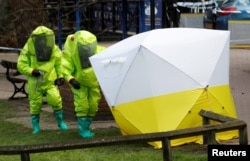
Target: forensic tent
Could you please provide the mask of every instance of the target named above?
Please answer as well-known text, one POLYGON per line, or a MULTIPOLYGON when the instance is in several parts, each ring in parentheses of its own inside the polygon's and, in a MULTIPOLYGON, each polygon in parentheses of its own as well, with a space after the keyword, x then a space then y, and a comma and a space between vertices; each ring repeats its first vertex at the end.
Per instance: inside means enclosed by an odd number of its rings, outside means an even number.
MULTIPOLYGON (((204 29, 184 28, 170 28, 166 29, 157 29, 138 34, 125 39, 109 47, 99 54, 90 57, 90 60, 101 87, 103 93, 117 124, 124 135, 141 134, 146 133, 167 131, 186 128, 196 127, 202 125, 202 119, 199 113, 201 109, 210 111, 236 118, 237 116, 233 99, 231 94, 229 82, 229 49, 230 31, 224 31, 204 29)), ((201 143, 203 137, 197 136, 187 138, 171 140, 171 145, 176 146, 192 142, 201 143)), ((227 140, 238 137, 237 131, 230 131, 217 134, 217 140, 227 140)), ((150 142, 156 149, 162 146, 160 142, 150 142)))

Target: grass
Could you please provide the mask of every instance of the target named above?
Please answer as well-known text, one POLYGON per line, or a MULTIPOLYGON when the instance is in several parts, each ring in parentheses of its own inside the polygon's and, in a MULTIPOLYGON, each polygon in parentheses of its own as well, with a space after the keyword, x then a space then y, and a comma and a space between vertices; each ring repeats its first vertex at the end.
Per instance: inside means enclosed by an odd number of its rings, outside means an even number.
MULTIPOLYGON (((159 161, 163 160, 162 150, 157 150, 148 144, 136 143, 131 144, 100 147, 90 148, 85 149, 51 152, 31 154, 29 159, 32 161, 159 161)), ((29 144, 50 143, 63 141, 78 140, 82 139, 78 134, 77 129, 69 129, 68 131, 52 130, 46 130, 42 131, 37 135, 31 135, 31 129, 26 127, 22 124, 18 124, 7 121, 5 119, 16 117, 18 117, 14 114, 18 111, 12 107, 19 105, 13 101, 0 100, 0 131, 1 135, 0 140, 0 146, 13 145, 24 145, 29 144)), ((206 147, 202 145, 186 145, 184 146, 176 147, 172 147, 172 155, 173 161, 207 161, 206 147)), ((121 135, 119 129, 112 127, 110 128, 105 128, 95 129, 94 132, 97 135, 94 137, 110 136, 110 137, 114 136, 121 135)), ((16 161, 20 160, 20 155, 0 155, 0 161, 16 161)))

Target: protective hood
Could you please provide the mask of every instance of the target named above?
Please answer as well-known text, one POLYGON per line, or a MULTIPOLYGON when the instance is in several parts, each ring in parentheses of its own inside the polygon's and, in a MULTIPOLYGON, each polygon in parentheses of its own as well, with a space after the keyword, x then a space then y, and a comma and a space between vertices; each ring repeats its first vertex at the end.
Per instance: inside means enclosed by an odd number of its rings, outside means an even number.
POLYGON ((75 33, 73 38, 74 43, 71 44, 77 43, 75 44, 76 48, 73 50, 75 50, 74 54, 75 53, 74 57, 79 59, 79 63, 82 69, 87 68, 91 66, 89 59, 89 57, 95 54, 97 46, 97 41, 96 36, 91 33, 87 31, 79 31, 75 33))
POLYGON ((63 55, 62 63, 63 65, 64 78, 68 81, 73 78, 74 78, 81 82, 84 82, 85 86, 87 84, 91 84, 91 86, 95 86, 99 84, 96 80, 96 77, 94 73, 92 68, 90 67, 89 60, 90 55, 99 53, 105 49, 105 47, 98 45, 96 37, 91 33, 87 31, 83 30, 80 30, 73 34, 67 36, 67 38, 64 44, 63 55))
POLYGON ((52 53, 53 47, 55 44, 54 32, 51 30, 43 26, 39 26, 41 27, 37 27, 32 33, 31 38, 33 43, 36 56, 37 60, 38 61, 40 62, 49 61, 51 57, 52 53))

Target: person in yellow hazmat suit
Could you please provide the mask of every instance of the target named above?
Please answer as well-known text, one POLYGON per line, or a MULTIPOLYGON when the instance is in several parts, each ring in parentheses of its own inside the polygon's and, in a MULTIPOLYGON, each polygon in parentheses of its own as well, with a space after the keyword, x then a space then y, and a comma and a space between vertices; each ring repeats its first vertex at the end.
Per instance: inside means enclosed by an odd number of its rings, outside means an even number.
POLYGON ((30 112, 33 129, 33 134, 36 134, 40 132, 39 119, 40 121, 40 114, 43 103, 43 97, 46 97, 47 102, 52 108, 59 127, 62 130, 66 130, 69 128, 63 120, 62 99, 57 85, 63 85, 64 81, 62 70, 62 64, 61 60, 62 56, 62 52, 59 48, 55 43, 55 37, 54 32, 50 29, 44 26, 39 26, 35 29, 34 29, 20 53, 17 64, 18 71, 23 74, 27 76, 28 82, 28 86, 30 112))
POLYGON ((77 119, 78 128, 80 136, 84 138, 90 138, 94 136, 94 134, 89 128, 92 122, 93 118, 96 114, 98 110, 98 105, 101 98, 100 90, 98 82, 92 67, 89 60, 89 57, 100 52, 106 48, 97 44, 97 40, 96 36, 89 32, 84 30, 80 30, 74 34, 68 35, 66 41, 64 45, 63 56, 62 63, 63 61, 63 74, 66 81, 69 82, 70 87, 74 96, 74 100, 75 112, 77 119))

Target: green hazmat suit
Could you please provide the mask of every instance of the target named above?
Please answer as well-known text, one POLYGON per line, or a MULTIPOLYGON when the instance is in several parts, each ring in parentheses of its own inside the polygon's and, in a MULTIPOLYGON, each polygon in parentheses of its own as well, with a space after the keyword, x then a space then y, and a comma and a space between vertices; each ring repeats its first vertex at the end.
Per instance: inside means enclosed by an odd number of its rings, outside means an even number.
POLYGON ((23 74, 27 76, 28 82, 28 87, 27 85, 29 95, 28 98, 29 98, 30 112, 34 129, 33 133, 37 133, 40 131, 39 124, 39 116, 43 102, 43 97, 47 97, 46 98, 47 103, 52 107, 55 116, 58 122, 58 126, 63 130, 67 130, 67 126, 62 120, 62 101, 60 93, 58 88, 55 84, 55 81, 59 78, 63 78, 62 69, 62 64, 61 60, 62 56, 62 52, 56 44, 55 46, 55 41, 54 32, 50 29, 44 26, 40 26, 33 30, 26 43, 20 53, 17 64, 18 71, 23 74), (40 73, 35 76, 34 71, 38 71, 40 73))
POLYGON ((97 44, 96 36, 89 32, 84 30, 82 30, 75 32, 77 33, 68 36, 64 45, 63 56, 62 63, 63 61, 63 73, 65 80, 69 82, 73 79, 77 80, 80 84, 80 89, 74 89, 70 83, 71 89, 74 95, 74 100, 75 112, 77 117, 94 117, 96 114, 98 109, 98 105, 101 98, 100 90, 98 82, 92 67, 91 66, 88 58, 91 54, 86 56, 82 59, 81 54, 87 53, 85 49, 78 48, 83 45, 83 48, 87 48, 90 52, 88 53, 96 54, 104 50, 106 48, 97 44), (81 52, 78 51, 81 50, 81 52))

